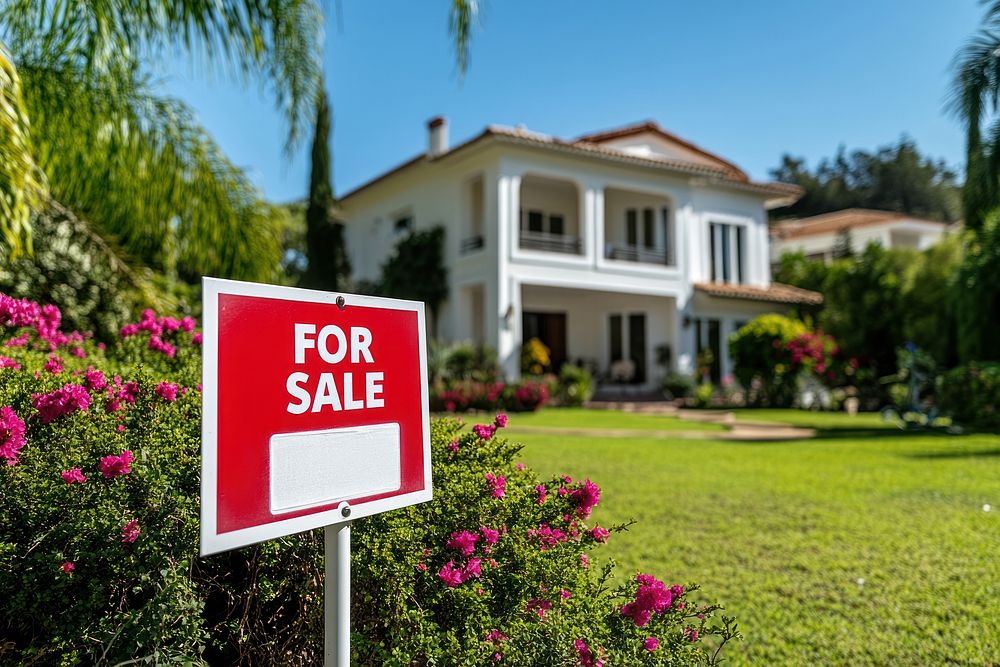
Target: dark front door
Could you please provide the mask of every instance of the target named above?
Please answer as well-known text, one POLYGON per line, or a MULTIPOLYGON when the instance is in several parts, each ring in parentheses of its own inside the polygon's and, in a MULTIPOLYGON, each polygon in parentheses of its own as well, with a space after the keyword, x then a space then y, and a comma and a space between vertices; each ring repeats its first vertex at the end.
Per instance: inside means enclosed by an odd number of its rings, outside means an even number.
POLYGON ((549 348, 552 370, 556 373, 567 360, 567 349, 566 338, 567 334, 566 313, 560 313, 524 312, 522 316, 522 327, 523 341, 527 341, 533 338, 537 338, 549 348))
POLYGON ((628 316, 629 324, 629 356, 635 366, 634 382, 640 384, 646 382, 646 369, 647 365, 646 350, 646 318, 645 314, 631 314, 628 316))

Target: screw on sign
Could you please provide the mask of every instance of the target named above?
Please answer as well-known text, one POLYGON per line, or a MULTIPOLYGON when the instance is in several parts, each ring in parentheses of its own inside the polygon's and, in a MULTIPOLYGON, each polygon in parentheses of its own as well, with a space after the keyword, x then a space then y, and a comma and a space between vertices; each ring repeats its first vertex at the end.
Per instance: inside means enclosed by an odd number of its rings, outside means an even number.
POLYGON ((204 333, 201 552, 203 556, 315 528, 326 527, 326 665, 349 665, 350 520, 430 500, 432 494, 424 305, 418 302, 350 295, 203 278, 204 333))

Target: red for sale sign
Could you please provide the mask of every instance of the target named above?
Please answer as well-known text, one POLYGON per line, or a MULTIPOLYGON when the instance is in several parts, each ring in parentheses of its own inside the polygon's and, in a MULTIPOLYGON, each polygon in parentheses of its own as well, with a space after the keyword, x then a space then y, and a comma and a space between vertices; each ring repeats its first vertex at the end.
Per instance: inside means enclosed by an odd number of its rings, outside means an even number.
POLYGON ((203 285, 203 405, 201 553, 205 555, 430 500, 432 496, 424 307, 423 303, 204 278, 203 285))

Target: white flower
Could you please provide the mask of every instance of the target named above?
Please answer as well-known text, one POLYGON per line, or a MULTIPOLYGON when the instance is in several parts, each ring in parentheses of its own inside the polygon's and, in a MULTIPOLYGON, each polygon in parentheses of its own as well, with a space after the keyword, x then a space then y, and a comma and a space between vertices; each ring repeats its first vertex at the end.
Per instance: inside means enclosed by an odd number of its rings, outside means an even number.
POLYGON ((988 512, 992 509, 990 504, 986 503, 988 504, 984 504, 982 508, 984 512, 988 512))

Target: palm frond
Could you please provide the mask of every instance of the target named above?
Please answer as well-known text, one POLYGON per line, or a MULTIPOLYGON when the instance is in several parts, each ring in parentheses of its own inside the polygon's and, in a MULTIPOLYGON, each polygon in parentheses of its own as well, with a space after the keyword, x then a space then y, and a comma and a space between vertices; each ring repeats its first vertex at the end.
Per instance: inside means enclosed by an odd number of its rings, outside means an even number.
POLYGON ((209 274, 251 280, 269 280, 280 265, 280 230, 273 229, 259 194, 242 171, 230 163, 195 120, 189 108, 179 101, 155 96, 149 80, 132 67, 121 68, 98 78, 65 61, 60 68, 26 63, 21 66, 27 108, 36 129, 36 157, 47 176, 54 197, 96 225, 130 253, 154 268, 188 277, 209 274))
POLYGON ((449 17, 449 30, 453 39, 457 65, 460 75, 464 76, 468 68, 470 43, 473 30, 477 27, 479 11, 479 0, 452 0, 449 17))
POLYGON ((247 81, 259 80, 272 89, 278 106, 289 121, 288 147, 293 146, 307 125, 319 79, 324 20, 317 0, 145 0, 137 3, 124 0, 1 0, 0 5, 0 28, 19 65, 22 61, 71 60, 73 65, 101 78, 126 62, 153 62, 183 53, 205 56, 205 60, 247 81))
POLYGON ((30 249, 31 234, 30 213, 43 191, 43 178, 34 161, 29 135, 29 118, 24 102, 20 78, 16 69, 5 51, 0 47, 0 237, 11 249, 15 257, 26 249, 30 249))

